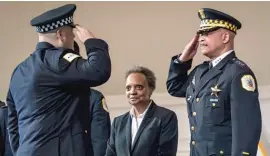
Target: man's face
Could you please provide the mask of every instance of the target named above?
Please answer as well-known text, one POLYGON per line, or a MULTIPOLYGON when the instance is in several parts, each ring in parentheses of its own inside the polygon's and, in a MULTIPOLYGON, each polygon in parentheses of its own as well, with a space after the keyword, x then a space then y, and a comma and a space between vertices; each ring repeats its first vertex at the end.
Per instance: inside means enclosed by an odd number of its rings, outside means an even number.
POLYGON ((218 54, 215 53, 224 46, 223 41, 222 43, 222 38, 223 32, 221 30, 223 29, 218 29, 213 31, 207 32, 202 32, 200 35, 199 41, 200 45, 200 49, 203 55, 204 55, 211 58, 212 57, 218 54))
POLYGON ((146 78, 143 74, 139 73, 132 73, 127 77, 126 82, 126 95, 128 99, 128 101, 131 105, 142 104, 149 102, 152 91, 152 90, 148 85, 146 78))
POLYGON ((59 29, 62 29, 56 33, 58 33, 57 35, 61 43, 61 46, 65 48, 72 49, 74 49, 74 42, 75 34, 73 32, 73 28, 70 26, 65 26, 59 29))

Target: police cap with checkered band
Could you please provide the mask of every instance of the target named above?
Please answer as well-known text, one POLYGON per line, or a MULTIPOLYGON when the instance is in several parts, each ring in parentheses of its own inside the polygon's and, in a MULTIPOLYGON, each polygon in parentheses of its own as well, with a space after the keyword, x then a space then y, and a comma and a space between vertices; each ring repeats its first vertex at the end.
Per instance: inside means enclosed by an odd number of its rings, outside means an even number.
POLYGON ((73 27, 74 29, 73 16, 73 15, 76 9, 76 5, 74 4, 69 4, 62 6, 45 12, 42 14, 32 19, 30 22, 31 25, 36 27, 36 31, 40 33, 45 33, 59 28, 67 25, 73 27))
POLYGON ((227 14, 220 11, 209 8, 203 8, 198 11, 198 15, 201 20, 200 28, 199 28, 198 32, 199 34, 203 32, 210 32, 218 29, 219 28, 223 28, 231 31, 235 33, 236 33, 236 31, 242 27, 242 24, 236 19, 230 15, 227 14))

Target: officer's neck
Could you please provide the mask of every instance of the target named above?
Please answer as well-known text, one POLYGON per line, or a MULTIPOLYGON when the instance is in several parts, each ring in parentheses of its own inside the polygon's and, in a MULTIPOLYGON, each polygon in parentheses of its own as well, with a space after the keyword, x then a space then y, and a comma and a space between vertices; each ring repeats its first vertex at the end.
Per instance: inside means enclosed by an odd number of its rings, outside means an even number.
POLYGON ((214 60, 225 53, 231 50, 234 50, 234 47, 232 46, 225 46, 224 48, 219 50, 219 51, 213 53, 213 55, 209 56, 210 61, 213 61, 214 60))
POLYGON ((55 47, 59 47, 56 40, 53 35, 54 34, 39 34, 39 42, 45 42, 49 43, 55 47))

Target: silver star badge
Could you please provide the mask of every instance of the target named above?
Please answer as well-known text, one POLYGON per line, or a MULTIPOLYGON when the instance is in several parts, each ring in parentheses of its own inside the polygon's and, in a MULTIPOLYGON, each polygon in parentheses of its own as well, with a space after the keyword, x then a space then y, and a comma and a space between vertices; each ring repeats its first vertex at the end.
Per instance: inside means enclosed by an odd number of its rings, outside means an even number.
POLYGON ((211 96, 214 95, 217 97, 218 97, 218 93, 222 91, 218 88, 217 84, 216 86, 212 87, 211 88, 212 91, 211 96))

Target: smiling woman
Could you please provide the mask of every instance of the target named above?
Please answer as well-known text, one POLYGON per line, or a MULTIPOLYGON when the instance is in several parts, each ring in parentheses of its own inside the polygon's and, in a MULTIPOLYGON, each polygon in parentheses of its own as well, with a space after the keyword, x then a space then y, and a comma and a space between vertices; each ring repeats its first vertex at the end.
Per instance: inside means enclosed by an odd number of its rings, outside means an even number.
POLYGON ((127 71, 126 76, 126 95, 128 99, 130 104, 135 106, 138 109, 135 109, 135 113, 140 113, 140 115, 143 111, 148 105, 150 101, 150 98, 152 94, 155 89, 156 85, 156 78, 154 73, 150 70, 149 69, 142 66, 136 66, 127 71))
POLYGON ((178 141, 178 123, 176 115, 173 111, 159 106, 150 98, 155 88, 156 82, 156 78, 153 72, 149 69, 145 67, 141 66, 136 66, 127 71, 126 76, 126 94, 128 101, 132 106, 131 110, 128 112, 115 118, 112 125, 112 130, 107 149, 106 156, 124 156, 132 154, 134 156, 139 156, 143 155, 148 156, 161 155, 176 156, 178 141))

